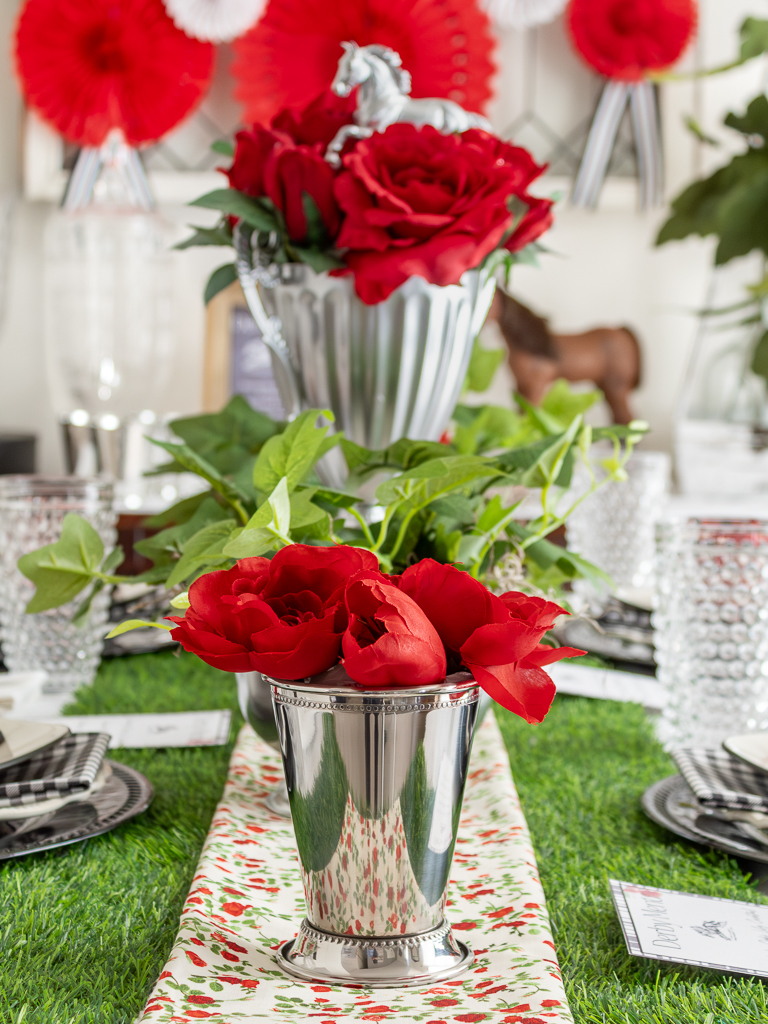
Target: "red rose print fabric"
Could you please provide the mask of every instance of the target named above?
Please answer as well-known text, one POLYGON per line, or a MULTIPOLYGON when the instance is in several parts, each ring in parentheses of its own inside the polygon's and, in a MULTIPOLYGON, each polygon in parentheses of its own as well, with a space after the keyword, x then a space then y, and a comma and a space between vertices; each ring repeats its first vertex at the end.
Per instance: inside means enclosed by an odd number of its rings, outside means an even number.
MULTIPOLYGON (((292 826, 270 814, 263 801, 281 770, 274 753, 245 726, 231 760, 229 775, 183 909, 178 939, 137 1024, 186 1024, 203 1019, 215 1024, 283 1024, 367 1022, 437 1022, 574 1024, 565 996, 530 837, 514 787, 504 746, 491 712, 476 734, 448 894, 447 915, 458 937, 475 951, 475 963, 460 977, 425 990, 350 988, 295 982, 277 968, 274 949, 295 934, 304 913, 304 901, 292 826)), ((336 879, 342 899, 359 901, 361 915, 367 909, 372 893, 350 889, 340 871, 336 879)), ((375 837, 376 822, 357 818, 358 846, 375 837)), ((381 879, 378 892, 386 897, 381 879)))

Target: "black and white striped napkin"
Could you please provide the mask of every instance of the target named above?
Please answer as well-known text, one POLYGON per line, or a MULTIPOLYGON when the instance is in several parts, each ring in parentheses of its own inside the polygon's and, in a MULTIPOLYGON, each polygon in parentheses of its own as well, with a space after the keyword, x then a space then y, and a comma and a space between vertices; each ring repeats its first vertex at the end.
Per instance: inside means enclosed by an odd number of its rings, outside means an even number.
POLYGON ((700 803, 707 807, 768 813, 768 774, 750 766, 722 750, 708 749, 677 749, 671 753, 683 776, 700 803))
POLYGON ((110 739, 109 733, 81 733, 68 735, 46 749, 26 760, 0 770, 0 808, 25 805, 88 790, 92 785, 104 758, 110 739))

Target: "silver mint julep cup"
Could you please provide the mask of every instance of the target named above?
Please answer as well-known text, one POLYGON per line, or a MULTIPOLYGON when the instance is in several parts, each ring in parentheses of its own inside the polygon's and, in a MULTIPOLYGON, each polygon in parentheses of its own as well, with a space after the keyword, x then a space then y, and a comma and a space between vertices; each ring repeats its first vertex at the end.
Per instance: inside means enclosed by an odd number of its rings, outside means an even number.
POLYGON ((436 685, 416 688, 362 689, 351 683, 339 667, 309 682, 270 681, 307 907, 298 936, 279 947, 278 962, 287 973, 304 980, 388 987, 428 985, 458 975, 474 963, 474 953, 454 937, 443 913, 478 707, 479 686, 464 673, 436 685))

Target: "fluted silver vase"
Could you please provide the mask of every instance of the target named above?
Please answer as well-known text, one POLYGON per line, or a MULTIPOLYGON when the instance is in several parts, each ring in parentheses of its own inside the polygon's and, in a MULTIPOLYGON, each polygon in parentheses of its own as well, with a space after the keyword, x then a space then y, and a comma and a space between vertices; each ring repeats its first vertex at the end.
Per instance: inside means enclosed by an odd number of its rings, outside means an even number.
MULTIPOLYGON (((284 264, 267 270, 258 267, 247 232, 235 232, 238 274, 250 309, 272 354, 274 371, 286 413, 290 419, 304 408, 330 408, 336 419, 336 427, 355 443, 378 450, 401 438, 438 440, 447 425, 467 372, 473 341, 486 317, 495 289, 495 278, 483 270, 466 271, 458 285, 440 287, 414 275, 383 302, 367 306, 355 295, 353 275, 338 277, 315 272, 304 264, 284 264)), ((329 484, 340 484, 346 474, 339 455, 334 464, 327 461, 321 469, 329 484)))
POLYGON ((286 972, 305 980, 382 987, 427 985, 458 975, 472 965, 475 955, 454 936, 443 914, 478 707, 478 685, 465 675, 428 687, 363 690, 350 682, 340 667, 322 676, 302 683, 270 680, 306 900, 306 915, 297 937, 282 944, 277 959, 286 972))

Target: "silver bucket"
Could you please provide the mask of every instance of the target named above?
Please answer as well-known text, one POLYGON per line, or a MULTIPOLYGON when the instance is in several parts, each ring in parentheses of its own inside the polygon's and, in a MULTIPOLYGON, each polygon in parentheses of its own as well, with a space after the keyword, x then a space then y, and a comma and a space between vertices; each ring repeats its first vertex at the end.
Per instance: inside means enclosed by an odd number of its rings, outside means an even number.
POLYGON ((428 985, 464 972, 475 960, 467 946, 455 939, 443 913, 478 706, 478 685, 464 674, 458 680, 428 687, 365 691, 349 683, 339 668, 312 682, 300 683, 270 680, 308 912, 297 937, 281 945, 278 959, 285 972, 306 980, 387 987, 428 985))
MULTIPOLYGON (((487 315, 495 288, 495 278, 482 270, 466 271, 459 284, 441 287, 413 275, 386 300, 375 305, 365 305, 355 294, 353 276, 333 277, 297 263, 270 268, 279 277, 271 278, 262 269, 254 269, 250 237, 239 230, 235 236, 238 272, 248 305, 271 353, 276 380, 288 419, 307 408, 330 408, 334 413, 337 428, 355 443, 378 450, 403 437, 437 441, 447 426, 465 379, 474 340, 487 315)), ((334 451, 335 463, 326 462, 323 473, 329 484, 341 484, 347 474, 340 454, 334 451)))

